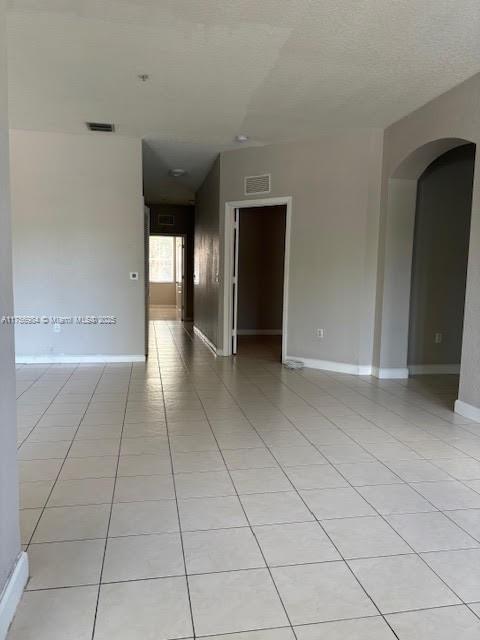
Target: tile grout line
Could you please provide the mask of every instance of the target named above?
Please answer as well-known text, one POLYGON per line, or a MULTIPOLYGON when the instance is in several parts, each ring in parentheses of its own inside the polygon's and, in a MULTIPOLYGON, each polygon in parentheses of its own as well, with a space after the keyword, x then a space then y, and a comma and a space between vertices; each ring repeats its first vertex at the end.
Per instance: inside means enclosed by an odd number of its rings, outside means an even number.
POLYGON ((166 427, 169 451, 173 486, 174 494, 175 498, 177 518, 184 570, 185 574, 185 582, 189 606, 190 618, 192 629, 193 638, 196 638, 195 622, 194 617, 190 590, 190 586, 188 578, 185 551, 178 498, 173 457, 168 424, 168 416, 166 408, 162 374, 159 349, 157 332, 155 322, 154 324, 155 347, 156 359, 160 378, 160 382, 162 393, 163 407, 166 427))
MULTIPOLYGON (((93 620, 91 639, 94 639, 96 628, 97 618, 100 600, 103 574, 108 543, 110 526, 112 517, 116 485, 120 460, 121 445, 126 416, 133 368, 133 364, 131 364, 129 370, 129 376, 125 401, 124 413, 118 446, 114 480, 113 484, 111 501, 106 530, 104 546, 100 570, 97 595, 93 620)), ((105 369, 102 375, 102 378, 105 373, 105 369)))
MULTIPOLYGON (((264 567, 259 568, 267 570, 272 584, 273 585, 283 609, 287 620, 294 636, 296 640, 298 637, 285 604, 282 598, 277 585, 275 581, 270 567, 265 556, 246 511, 237 489, 232 477, 231 472, 226 463, 223 453, 218 444, 217 438, 211 426, 204 404, 197 391, 195 391, 201 404, 202 408, 204 412, 212 434, 214 438, 223 461, 226 471, 234 489, 239 505, 240 505, 250 531, 256 543, 258 549, 264 562, 264 567)), ((238 569, 239 572, 246 569, 238 569)), ((183 357, 180 353, 180 356, 183 361, 183 357)))

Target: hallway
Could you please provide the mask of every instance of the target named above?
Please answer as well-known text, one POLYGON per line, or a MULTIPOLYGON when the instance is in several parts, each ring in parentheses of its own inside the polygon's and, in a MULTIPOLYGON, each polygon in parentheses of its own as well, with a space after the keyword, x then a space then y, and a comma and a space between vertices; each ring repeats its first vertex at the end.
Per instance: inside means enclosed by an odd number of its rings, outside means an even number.
POLYGON ((149 318, 151 321, 168 320, 176 320, 178 312, 176 308, 171 306, 153 305, 149 305, 149 318))
POLYGON ((273 359, 254 359, 252 350, 236 359, 214 357, 186 324, 159 320, 152 324, 148 364, 18 366, 22 542, 29 553, 31 577, 7 639, 18 640, 148 640, 202 637, 237 633, 231 640, 394 640, 472 639, 480 636, 480 426, 450 411, 457 394, 456 376, 421 377, 397 381, 343 375, 312 370, 288 371, 273 359))

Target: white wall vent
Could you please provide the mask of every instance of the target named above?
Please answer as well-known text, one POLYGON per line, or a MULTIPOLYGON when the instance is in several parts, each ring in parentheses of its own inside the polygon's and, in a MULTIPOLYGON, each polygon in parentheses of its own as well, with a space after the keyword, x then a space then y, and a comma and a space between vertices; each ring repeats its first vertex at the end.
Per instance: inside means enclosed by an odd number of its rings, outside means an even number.
POLYGON ((248 176, 244 178, 244 195, 252 195, 267 194, 271 192, 271 174, 265 174, 264 175, 248 176))

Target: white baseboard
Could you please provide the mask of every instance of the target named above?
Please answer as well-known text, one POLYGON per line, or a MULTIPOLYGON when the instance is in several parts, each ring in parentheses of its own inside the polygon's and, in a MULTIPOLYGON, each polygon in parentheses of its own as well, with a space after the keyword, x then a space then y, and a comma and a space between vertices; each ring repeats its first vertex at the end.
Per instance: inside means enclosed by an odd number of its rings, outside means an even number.
POLYGON ((146 362, 146 355, 100 355, 36 355, 17 355, 15 359, 17 364, 64 364, 119 363, 146 362))
POLYGON ((284 360, 294 360, 302 362, 305 367, 309 368, 353 375, 364 375, 368 376, 372 374, 372 367, 370 366, 358 365, 333 361, 319 360, 289 355, 285 355, 284 360))
POLYGON ((15 566, 11 574, 3 591, 0 595, 0 640, 6 640, 9 627, 13 619, 28 579, 29 573, 27 553, 22 551, 18 558, 15 566))
POLYGON ((207 347, 211 350, 214 355, 218 355, 216 346, 211 341, 195 324, 193 328, 194 333, 202 340, 207 347))
POLYGON ((480 408, 476 407, 458 399, 455 401, 454 410, 455 412, 476 422, 480 422, 480 408))
POLYGON ((460 374, 460 364, 426 364, 424 365, 409 365, 408 370, 411 375, 423 375, 448 374, 460 374))
POLYGON ((373 369, 371 365, 358 365, 358 371, 357 375, 364 376, 372 376, 373 374, 373 369))
POLYGON ((372 375, 377 378, 382 379, 408 379, 409 375, 409 371, 408 368, 386 368, 372 367, 372 375))
POLYGON ((237 335, 282 335, 282 329, 269 329, 265 330, 251 329, 237 329, 237 335))

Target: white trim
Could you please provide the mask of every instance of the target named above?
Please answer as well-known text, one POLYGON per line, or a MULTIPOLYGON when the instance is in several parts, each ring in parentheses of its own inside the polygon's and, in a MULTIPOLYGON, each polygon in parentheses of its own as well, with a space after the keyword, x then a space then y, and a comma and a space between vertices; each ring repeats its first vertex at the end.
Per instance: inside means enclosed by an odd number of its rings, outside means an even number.
POLYGON ((480 409, 461 400, 457 399, 454 406, 454 411, 459 414, 476 422, 480 422, 480 409))
POLYGON ((225 203, 224 257, 223 292, 223 349, 217 351, 217 355, 221 354, 227 356, 232 355, 232 313, 233 305, 232 296, 233 244, 234 213, 235 209, 269 206, 286 205, 285 241, 284 264, 283 308, 282 331, 282 360, 286 361, 288 330, 288 309, 290 246, 291 236, 292 196, 281 197, 263 198, 251 200, 230 201, 225 203))
POLYGON ((372 376, 373 374, 373 367, 370 365, 358 365, 358 375, 363 376, 372 376))
POLYGON ((377 378, 382 379, 408 379, 409 375, 409 371, 408 368, 386 368, 372 367, 372 375, 377 378))
POLYGON ((460 374, 460 364, 427 364, 425 365, 409 365, 408 370, 411 375, 446 374, 460 374))
POLYGON ((282 329, 268 329, 264 330, 256 329, 237 329, 237 334, 240 335, 282 335, 282 329))
POLYGON ((17 364, 65 364, 104 363, 123 363, 146 362, 146 355, 104 355, 100 354, 98 355, 17 355, 15 359, 17 364))
POLYGON ((195 325, 193 327, 194 334, 198 336, 204 343, 212 352, 215 355, 217 355, 217 349, 211 340, 195 325))
POLYGON ((322 370, 353 375, 363 375, 370 376, 372 373, 372 367, 365 365, 359 365, 348 363, 307 358, 288 355, 283 360, 294 360, 302 362, 305 367, 309 368, 322 370))
POLYGON ((232 336, 231 340, 232 352, 231 350, 232 355, 236 355, 238 352, 238 306, 239 260, 240 253, 239 249, 240 229, 240 213, 238 209, 234 209, 233 212, 232 243, 234 250, 232 261, 232 269, 230 289, 232 293, 232 303, 230 307, 233 311, 231 317, 232 336))
POLYGON ((29 576, 28 559, 27 553, 22 551, 18 557, 16 564, 7 582, 3 591, 0 595, 0 640, 5 640, 11 623, 14 617, 16 610, 21 598, 29 576))

